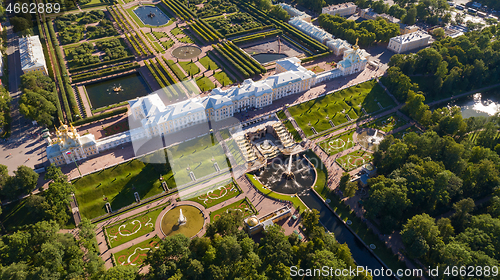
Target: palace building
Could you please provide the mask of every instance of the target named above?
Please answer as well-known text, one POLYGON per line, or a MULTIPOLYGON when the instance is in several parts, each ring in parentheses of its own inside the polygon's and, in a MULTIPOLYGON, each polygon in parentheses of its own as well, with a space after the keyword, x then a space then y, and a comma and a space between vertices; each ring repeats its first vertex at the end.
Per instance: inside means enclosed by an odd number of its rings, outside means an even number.
POLYGON ((64 164, 68 164, 75 160, 79 160, 87 158, 88 156, 98 154, 97 142, 96 141, 94 135, 90 134, 80 136, 77 131, 73 126, 62 125, 58 128, 56 128, 55 137, 46 139, 49 145, 46 150, 47 157, 51 164, 55 164, 56 166, 64 164))
POLYGON ((19 49, 21 64, 21 68, 24 74, 35 71, 39 71, 45 75, 47 75, 47 69, 45 59, 43 52, 42 46, 38 36, 32 36, 28 37, 23 37, 19 38, 19 49))

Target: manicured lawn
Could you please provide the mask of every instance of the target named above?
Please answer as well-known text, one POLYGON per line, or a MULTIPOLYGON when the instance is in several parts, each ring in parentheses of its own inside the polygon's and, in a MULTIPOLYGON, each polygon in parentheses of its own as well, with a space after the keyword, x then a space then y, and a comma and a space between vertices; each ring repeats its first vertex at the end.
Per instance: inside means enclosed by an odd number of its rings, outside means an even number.
POLYGON ((129 130, 129 127, 128 120, 124 120, 115 124, 104 128, 106 136, 108 136, 123 132, 129 130))
POLYGON ((308 149, 305 153, 305 154, 314 167, 315 167, 317 175, 316 183, 314 187, 318 192, 328 186, 326 184, 328 175, 328 171, 326 167, 319 157, 312 151, 308 149))
POLYGON ((313 66, 315 67, 307 68, 307 70, 309 70, 315 73, 320 73, 325 71, 325 70, 318 66, 313 66))
POLYGON ((182 81, 186 79, 186 77, 179 67, 177 65, 173 60, 165 60, 165 58, 163 58, 167 63, 167 64, 178 78, 179 79, 182 81))
POLYGON ((333 155, 343 151, 354 146, 353 137, 354 132, 355 134, 355 130, 351 130, 339 136, 335 136, 325 140, 323 142, 319 143, 319 145, 324 151, 330 155, 333 155))
MULTIPOLYGON (((0 221, 5 230, 10 233, 15 231, 19 228, 26 225, 31 225, 43 220, 42 219, 42 216, 38 213, 32 209, 27 205, 27 198, 22 200, 13 202, 9 204, 2 206, 2 213, 0 216, 0 221)), ((75 228, 73 217, 70 218, 64 228, 70 229, 75 228)))
POLYGON ((175 159, 187 156, 209 148, 213 146, 218 144, 217 139, 213 135, 209 134, 210 135, 205 135, 179 144, 168 148, 169 159, 175 159))
POLYGON ((152 33, 147 33, 146 35, 151 42, 157 41, 156 40, 156 38, 154 37, 152 33))
POLYGON ((92 0, 88 3, 83 5, 79 5, 81 9, 83 9, 91 7, 95 7, 99 6, 108 5, 107 1, 97 0, 92 0))
POLYGON ((197 74, 200 73, 200 69, 196 66, 194 62, 186 61, 179 61, 179 63, 178 63, 185 71, 188 75, 188 76, 192 76, 197 74))
POLYGON ((365 125, 367 127, 374 128, 382 131, 386 133, 390 131, 394 130, 406 124, 407 124, 407 122, 396 114, 391 114, 391 115, 380 118, 376 120, 375 121, 365 125))
POLYGON ((211 80, 207 77, 197 77, 196 79, 196 83, 202 92, 205 92, 213 89, 215 86, 211 80))
POLYGON ((91 219, 106 214, 105 203, 109 202, 113 210, 117 210, 135 202, 134 192, 138 192, 141 199, 142 199, 164 192, 159 180, 160 176, 164 177, 169 188, 173 188, 177 185, 172 175, 169 165, 166 163, 148 163, 153 161, 148 158, 157 157, 163 157, 167 163, 169 161, 164 156, 164 151, 161 150, 157 152, 139 159, 135 159, 85 176, 73 181, 76 190, 75 195, 77 199, 82 216, 91 219))
POLYGON ((250 174, 246 174, 247 177, 250 181, 259 191, 265 195, 269 196, 269 197, 285 201, 291 201, 296 209, 299 209, 301 214, 305 209, 308 209, 302 201, 297 197, 293 197, 288 195, 278 194, 267 188, 263 185, 256 179, 255 179, 254 175, 250 174))
POLYGON ((240 150, 235 140, 232 139, 228 141, 227 140, 226 144, 231 154, 235 160, 238 165, 241 165, 246 163, 246 160, 240 150))
POLYGON ((174 41, 171 39, 168 40, 163 42, 161 42, 161 43, 166 50, 167 50, 174 45, 174 41))
POLYGON ((221 71, 214 73, 214 77, 218 80, 217 81, 223 85, 221 86, 226 86, 234 83, 228 76, 225 72, 221 71))
POLYGON ((152 33, 158 40, 164 37, 165 37, 169 36, 164 32, 159 32, 153 31, 152 33))
POLYGON ((259 214, 254 211, 254 208, 250 201, 246 198, 241 200, 222 208, 213 212, 210 212, 210 221, 212 222, 220 218, 221 214, 225 212, 232 211, 242 211, 244 217, 248 217, 249 216, 259 214))
POLYGON ((197 202, 201 204, 207 209, 232 198, 240 194, 241 192, 239 188, 235 184, 232 180, 222 182, 213 185, 205 189, 204 189, 193 197, 187 200, 197 202))
POLYGON ((162 206, 158 208, 153 210, 149 210, 141 213, 140 214, 121 221, 105 228, 106 235, 108 240, 108 244, 110 248, 116 247, 129 241, 154 231, 155 229, 155 223, 158 217, 162 210, 164 210, 166 206, 162 206))
POLYGON ((387 95, 376 81, 372 80, 316 99, 288 108, 289 111, 307 136, 313 135, 312 126, 319 133, 332 127, 329 121, 330 119, 335 126, 347 122, 346 113, 353 121, 363 114, 362 107, 368 113, 372 113, 380 110, 379 103, 386 109, 395 106, 393 100, 387 95))
POLYGON ((181 38, 178 38, 179 42, 186 43, 191 43, 191 44, 195 42, 187 35, 181 38))
POLYGON ((145 259, 149 250, 158 248, 158 245, 161 241, 157 235, 152 238, 144 241, 134 245, 128 248, 114 254, 113 255, 118 265, 131 265, 139 267, 145 259))
POLYGON ((172 35, 176 36, 180 34, 184 34, 184 32, 178 27, 176 27, 174 28, 170 31, 172 35))
POLYGON ((161 47, 159 43, 155 41, 152 42, 153 46, 157 52, 165 53, 165 50, 161 47))
POLYGON ((230 132, 229 134, 229 129, 225 128, 225 129, 219 131, 221 137, 225 140, 230 138, 231 136, 230 132))
POLYGON ((293 138, 296 142, 301 142, 302 140, 301 136, 300 135, 293 125, 288 119, 284 111, 282 110, 281 110, 276 113, 279 119, 281 119, 283 124, 288 131, 289 131, 293 138))
POLYGON ((346 171, 350 171, 359 167, 366 163, 370 162, 373 158, 373 154, 370 153, 360 149, 361 150, 358 150, 348 154, 341 157, 336 160, 339 165, 346 171))
POLYGON ((211 70, 217 70, 219 68, 217 64, 207 56, 205 56, 201 58, 200 57, 199 62, 206 68, 204 69, 211 70))

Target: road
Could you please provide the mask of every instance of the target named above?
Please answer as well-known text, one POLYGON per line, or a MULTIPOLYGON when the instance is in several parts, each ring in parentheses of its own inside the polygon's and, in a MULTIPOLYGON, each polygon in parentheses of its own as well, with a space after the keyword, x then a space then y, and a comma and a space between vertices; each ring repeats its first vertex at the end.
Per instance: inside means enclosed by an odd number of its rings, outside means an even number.
POLYGON ((42 163, 45 155, 44 143, 39 135, 40 127, 32 125, 31 121, 20 115, 18 102, 21 95, 20 86, 21 81, 20 77, 22 74, 20 58, 18 47, 18 35, 13 33, 13 29, 8 20, 4 25, 7 30, 7 41, 8 45, 7 50, 9 72, 9 93, 11 97, 11 115, 12 119, 11 126, 11 134, 9 138, 0 142, 0 161, 9 168, 9 175, 14 175, 13 171, 20 165, 25 165, 33 168, 37 165, 42 163))

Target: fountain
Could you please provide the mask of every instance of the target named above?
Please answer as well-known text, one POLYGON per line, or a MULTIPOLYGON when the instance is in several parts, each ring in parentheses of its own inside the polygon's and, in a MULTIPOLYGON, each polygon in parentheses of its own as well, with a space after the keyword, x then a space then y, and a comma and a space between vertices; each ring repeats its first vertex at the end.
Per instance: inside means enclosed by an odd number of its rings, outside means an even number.
POLYGON ((186 224, 187 220, 185 216, 183 215, 182 210, 181 208, 180 211, 180 215, 178 221, 178 225, 180 226, 186 224))
POLYGON ((271 147, 272 149, 272 147, 269 140, 266 139, 261 145, 261 149, 265 150, 269 150, 271 147))
POLYGON ((376 150, 383 139, 385 137, 382 135, 378 135, 379 131, 375 129, 368 129, 362 131, 358 133, 357 138, 357 142, 366 149, 371 150, 376 150))
POLYGON ((150 12, 147 16, 150 18, 154 18, 155 16, 156 15, 152 12, 150 12))
POLYGON ((172 55, 177 58, 180 59, 191 59, 196 57, 201 54, 201 50, 199 47, 195 46, 180 46, 172 51, 172 55))
MULTIPOLYGON (((123 90, 120 84, 117 86, 114 84, 112 87, 112 91, 117 93, 123 91, 123 90)), ((109 89, 108 90, 109 92, 109 89)))
POLYGON ((282 174, 285 176, 288 180, 289 178, 289 180, 294 178, 294 174, 291 171, 293 155, 291 153, 290 158, 288 164, 287 170, 282 174))
POLYGON ((271 163, 267 164, 266 168, 258 171, 254 173, 257 179, 263 184, 274 191, 286 194, 296 194, 309 189, 314 184, 315 178, 315 173, 314 169, 305 158, 298 156, 295 159, 291 156, 288 163, 284 160, 284 156, 280 156, 273 159, 271 163))

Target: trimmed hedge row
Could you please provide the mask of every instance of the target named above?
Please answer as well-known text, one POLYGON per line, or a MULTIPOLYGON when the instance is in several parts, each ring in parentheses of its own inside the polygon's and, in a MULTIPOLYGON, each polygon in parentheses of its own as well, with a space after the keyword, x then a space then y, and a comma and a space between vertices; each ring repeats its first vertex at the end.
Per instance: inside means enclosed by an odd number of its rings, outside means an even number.
POLYGON ((101 114, 97 114, 90 117, 78 120, 79 121, 72 122, 72 125, 77 126, 78 126, 96 121, 100 120, 127 112, 128 108, 127 107, 123 107, 112 111, 105 112, 101 114))
MULTIPOLYGON (((54 68, 56 72, 56 80, 59 85, 59 88, 63 101, 64 110, 66 114, 66 119, 70 122, 72 122, 72 115, 70 107, 62 78, 61 77, 61 71, 58 66, 59 65, 54 65, 54 68)), ((48 22, 50 23, 44 23, 48 26, 49 34, 48 34, 51 38, 52 43, 53 47, 52 50, 57 49, 59 49, 59 44, 51 21, 48 22)))
MULTIPOLYGON (((122 12, 118 6, 115 6, 117 11, 118 11, 120 20, 121 20, 124 25, 129 32, 131 33, 131 29, 130 31, 129 26, 132 30, 134 29, 134 25, 130 23, 130 22, 123 12, 122 12), (123 22, 122 17, 127 22, 128 26, 123 22)), ((118 17, 118 14, 117 15, 118 17)))
POLYGON ((135 42, 140 49, 141 49, 142 53, 146 56, 148 55, 148 53, 144 48, 139 42, 139 41, 136 37, 139 35, 135 34, 130 34, 130 38, 131 36, 135 42))
MULTIPOLYGON (((221 66, 222 66, 224 72, 225 69, 230 69, 230 66, 224 61, 220 59, 221 58, 212 53, 212 51, 208 51, 207 54, 212 60, 221 66), (220 63, 217 63, 218 62, 220 63)), ((243 81, 244 77, 241 72, 235 72, 231 71, 234 76, 235 76, 237 81, 243 81)))
POLYGON ((303 63, 307 62, 312 61, 319 58, 332 54, 332 51, 328 51, 326 52, 312 56, 304 58, 301 59, 302 64, 303 63))
POLYGON ((165 83, 168 86, 163 90, 168 91, 169 96, 178 97, 178 93, 170 87, 172 84, 169 80, 169 79, 165 77, 165 76, 156 63, 151 59, 150 62, 153 67, 160 77, 165 83))
POLYGON ((111 75, 117 73, 127 71, 132 69, 139 68, 140 66, 137 62, 133 62, 131 63, 125 64, 108 68, 99 70, 98 71, 90 72, 79 75, 77 75, 72 77, 73 82, 79 82, 89 80, 98 77, 102 77, 107 75, 111 75))
POLYGON ((215 45, 212 45, 213 49, 214 49, 226 59, 231 65, 235 67, 238 71, 245 79, 250 77, 249 73, 244 69, 230 57, 223 51, 215 45))
MULTIPOLYGON (((136 31, 136 35, 140 40, 144 46, 148 49, 149 53, 149 54, 153 55, 154 53, 149 46, 139 34, 138 35, 136 31)), ((143 31, 141 30, 142 33, 146 39, 147 41, 147 37, 145 36, 143 31)))
POLYGON ((135 44, 133 40, 129 37, 132 37, 127 34, 125 34, 126 37, 138 55, 141 56, 142 54, 141 52, 135 44))
POLYGON ((80 74, 78 72, 96 68, 107 65, 111 64, 118 63, 131 60, 136 57, 132 56, 134 55, 129 55, 131 56, 128 56, 120 58, 114 60, 110 60, 93 64, 83 66, 79 67, 71 68, 69 70, 70 73, 80 74))
POLYGON ((242 68, 248 73, 250 77, 256 75, 254 74, 258 74, 259 71, 250 66, 242 59, 232 50, 227 46, 226 45, 218 44, 219 48, 219 50, 222 50, 227 55, 242 68))
POLYGON ((236 44, 246 42, 250 42, 256 40, 263 39, 272 36, 278 35, 283 33, 283 31, 281 30, 273 30, 269 31, 253 34, 246 36, 240 37, 233 40, 231 41, 236 44))
POLYGON ((118 27, 124 31, 126 31, 125 27, 122 27, 120 23, 115 15, 115 13, 113 9, 111 8, 113 7, 106 7, 107 10, 112 17, 115 22, 117 23, 118 27))
POLYGON ((217 39, 225 37, 223 35, 212 26, 205 21, 206 20, 200 19, 195 19, 198 23, 213 33, 217 39))
MULTIPOLYGON (((167 87, 163 82, 161 78, 159 78, 157 74, 153 68, 147 60, 144 61, 144 62, 147 67, 164 92, 167 96, 167 97, 172 98, 172 94, 168 91, 167 87)), ((153 64, 155 63, 150 63, 153 64)))
POLYGON ((171 0, 168 2, 164 0, 164 3, 169 7, 176 13, 178 17, 184 20, 189 20, 197 17, 196 16, 191 10, 184 5, 184 4, 180 2, 175 0, 171 0))
POLYGON ((228 34, 226 34, 227 39, 228 38, 233 36, 237 36, 247 34, 252 32, 264 30, 269 29, 274 27, 274 25, 267 25, 259 27, 258 27, 246 30, 244 30, 228 34))
POLYGON ((174 61, 170 60, 168 60, 164 57, 162 57, 162 58, 169 67, 179 80, 179 81, 183 81, 186 80, 186 76, 184 74, 175 63, 174 61))
POLYGON ((254 59, 240 48, 233 43, 233 42, 230 41, 225 44, 228 44, 230 46, 238 53, 243 57, 250 63, 254 66, 260 70, 260 73, 266 73, 267 71, 268 70, 259 63, 259 62, 254 59))
MULTIPOLYGON (((55 97, 56 101, 56 107, 57 111, 58 119, 63 120, 64 118, 60 101, 59 96, 55 87, 53 93, 55 97)), ((50 48, 46 51, 49 52, 53 49, 52 42, 50 38, 50 35, 47 27, 47 23, 45 22, 43 23, 46 34, 47 34, 45 39, 48 44, 48 48, 50 48)), ((52 72, 49 74, 52 76, 55 74, 52 72)), ((51 77, 55 80, 56 77, 51 77)), ((50 62, 48 66, 51 64, 50 62)), ((0 59, 2 59, 1 56, 0 59)))
POLYGON ((313 55, 313 53, 308 49, 299 44, 287 36, 283 34, 283 36, 282 36, 285 40, 289 42, 296 47, 303 51, 308 55, 313 55))
POLYGON ((198 27, 196 22, 192 22, 194 23, 189 24, 189 27, 200 37, 206 42, 209 43, 214 41, 214 39, 203 31, 200 27, 198 27))
POLYGON ((179 86, 176 81, 171 74, 167 69, 160 61, 156 56, 155 59, 158 65, 160 65, 163 71, 164 72, 165 72, 167 76, 166 76, 169 81, 170 85, 172 86, 172 90, 175 92, 172 94, 178 97, 180 93, 184 92, 183 91, 179 86))

